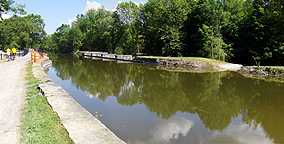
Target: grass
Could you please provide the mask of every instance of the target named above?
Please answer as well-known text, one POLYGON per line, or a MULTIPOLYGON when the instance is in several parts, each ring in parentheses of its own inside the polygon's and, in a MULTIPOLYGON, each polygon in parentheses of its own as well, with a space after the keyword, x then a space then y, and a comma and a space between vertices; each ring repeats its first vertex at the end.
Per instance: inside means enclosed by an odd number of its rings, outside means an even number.
POLYGON ((149 56, 149 58, 170 58, 175 59, 190 60, 197 61, 201 61, 206 63, 206 65, 213 65, 218 66, 220 64, 230 64, 228 63, 223 61, 215 60, 207 58, 197 57, 163 57, 149 56))
POLYGON ((26 104, 22 113, 21 136, 21 143, 50 143, 54 144, 59 143, 57 144, 73 143, 69 137, 68 133, 65 128, 61 124, 59 118, 48 103, 45 96, 39 94, 40 92, 37 86, 41 82, 33 77, 32 70, 32 64, 29 64, 27 68, 27 73, 26 80, 28 80, 28 85, 31 85, 27 89, 26 100, 26 104))

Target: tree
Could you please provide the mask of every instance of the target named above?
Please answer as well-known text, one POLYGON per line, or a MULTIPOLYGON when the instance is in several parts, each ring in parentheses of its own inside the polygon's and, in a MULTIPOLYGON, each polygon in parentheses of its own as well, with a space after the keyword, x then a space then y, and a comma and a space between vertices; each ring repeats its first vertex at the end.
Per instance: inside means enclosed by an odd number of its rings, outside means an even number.
POLYGON ((0 17, 2 21, 3 19, 2 14, 5 13, 7 13, 11 11, 15 13, 16 14, 18 13, 23 15, 27 13, 25 11, 24 9, 25 5, 17 4, 13 4, 16 2, 13 0, 1 0, 0 3, 1 4, 0 11, 0 17))
POLYGON ((45 37, 47 35, 44 29, 45 28, 45 24, 43 19, 42 19, 40 15, 37 15, 32 14, 28 15, 28 17, 31 21, 33 23, 32 26, 33 24, 32 31, 30 33, 30 38, 32 39, 29 44, 30 47, 40 47, 42 45, 42 41, 43 37, 45 37))
MULTIPOLYGON (((283 1, 279 0, 197 0, 149 0, 146 4, 137 6, 134 2, 121 2, 113 13, 103 8, 89 10, 86 14, 77 15, 77 19, 62 35, 57 32, 52 36, 57 50, 61 46, 65 45, 68 52, 74 50, 107 51, 111 53, 122 54, 135 54, 141 52, 150 55, 175 56, 199 56, 248 65, 262 64, 265 65, 283 65, 284 61, 284 30, 283 1), (60 38, 63 43, 59 43, 60 38)), ((23 42, 29 44, 28 38, 38 39, 39 35, 32 32, 29 36, 22 34, 22 38, 23 42)), ((10 30, 0 28, 5 33, 1 33, 0 36, 3 40, 9 41, 10 30)), ((1 47, 7 45, 2 42, 1 47)), ((30 41, 32 46, 34 41, 30 41)))
POLYGON ((70 40, 71 40, 72 44, 72 51, 75 52, 82 46, 82 40, 83 36, 82 33, 78 27, 74 27, 74 28, 69 29, 68 35, 70 40))
POLYGON ((109 46, 109 51, 114 54, 116 53, 119 54, 123 54, 118 51, 116 51, 117 48, 123 34, 123 24, 121 20, 120 22, 119 16, 116 11, 111 14, 112 19, 111 24, 109 28, 110 28, 110 33, 109 37, 110 36, 108 40, 109 46))
POLYGON ((235 45, 240 48, 236 52, 237 57, 235 61, 242 63, 246 63, 250 65, 282 65, 283 61, 283 37, 284 35, 282 29, 284 29, 283 24, 283 10, 281 10, 279 1, 255 0, 253 1, 246 1, 245 6, 246 15, 244 19, 240 22, 239 27, 240 27, 239 32, 239 40, 235 45))
POLYGON ((182 41, 184 34, 182 30, 184 22, 187 18, 187 15, 190 9, 187 0, 148 0, 150 1, 144 5, 142 12, 142 21, 144 26, 146 45, 146 52, 162 55, 175 56, 181 56, 182 54, 183 45, 182 41))
POLYGON ((100 8, 96 10, 92 9, 87 12, 82 18, 83 18, 83 20, 79 20, 77 24, 78 24, 81 29, 82 27, 80 22, 84 21, 81 23, 87 27, 79 30, 84 31, 85 31, 83 40, 83 47, 86 47, 84 48, 89 50, 104 51, 108 51, 108 47, 107 40, 109 36, 109 26, 111 22, 111 19, 110 12, 104 9, 105 8, 100 8))
POLYGON ((128 54, 135 54, 139 51, 138 49, 139 37, 141 34, 141 26, 142 26, 139 19, 140 11, 139 7, 134 3, 130 1, 131 2, 123 2, 118 5, 115 12, 119 17, 120 20, 123 25, 123 30, 122 28, 123 34, 120 42, 121 43, 117 46, 120 47, 123 49, 123 53, 128 54))
POLYGON ((189 19, 186 24, 187 38, 191 42, 184 42, 187 43, 187 48, 186 53, 208 57, 214 59, 225 60, 227 53, 229 45, 225 43, 222 33, 222 28, 229 24, 228 19, 228 13, 225 9, 228 3, 226 0, 222 1, 218 0, 201 0, 197 2, 191 2, 192 7, 192 12, 188 15, 189 19), (194 52, 190 52, 193 50, 194 52))
POLYGON ((43 20, 41 19, 39 15, 30 15, 22 17, 16 16, 16 15, 8 19, 3 20, 0 22, 1 26, 0 30, 1 34, 0 33, 1 41, 0 41, 2 49, 4 48, 11 47, 15 47, 21 49, 28 46, 29 47, 34 47, 36 43, 37 44, 40 45, 42 39, 46 34, 42 27, 40 26, 42 25, 44 26, 43 20))
POLYGON ((70 41, 68 34, 69 34, 70 26, 65 24, 63 24, 58 28, 57 28, 55 33, 51 36, 52 39, 55 44, 55 46, 54 50, 62 53, 68 53, 73 51, 73 46, 72 41, 70 41))

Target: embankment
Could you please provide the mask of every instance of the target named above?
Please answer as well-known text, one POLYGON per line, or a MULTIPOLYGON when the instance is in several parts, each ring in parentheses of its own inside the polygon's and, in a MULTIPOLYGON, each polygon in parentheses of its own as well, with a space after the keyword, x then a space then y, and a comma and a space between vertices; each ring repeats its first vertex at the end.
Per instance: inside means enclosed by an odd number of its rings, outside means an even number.
POLYGON ((222 71, 227 70, 234 71, 239 69, 243 66, 242 65, 236 64, 232 64, 220 61, 208 59, 206 58, 200 58, 194 57, 182 58, 172 57, 174 58, 168 57, 163 57, 141 56, 137 56, 133 59, 131 55, 123 55, 109 54, 106 52, 84 51, 80 51, 76 53, 76 54, 84 58, 98 58, 115 60, 132 61, 132 62, 145 63, 156 64, 160 66, 156 67, 159 69, 171 71, 188 71, 201 72, 218 71, 222 71))
POLYGON ((244 76, 253 78, 262 79, 267 81, 271 81, 284 82, 284 67, 280 67, 262 66, 245 66, 238 70, 236 71, 240 73, 244 76))
POLYGON ((38 86, 42 93, 45 95, 48 102, 52 108, 58 115, 63 126, 65 127, 69 134, 69 137, 77 144, 85 144, 89 143, 96 144, 125 144, 125 142, 120 139, 103 124, 90 113, 79 104, 60 86, 52 82, 52 81, 47 75, 44 71, 44 67, 48 67, 48 62, 43 68, 41 63, 33 63, 33 73, 34 77, 44 82, 38 86))
POLYGON ((238 70, 238 72, 243 73, 251 74, 255 75, 272 76, 277 76, 284 77, 284 68, 278 67, 261 66, 244 66, 246 67, 242 67, 242 69, 238 70))
MULTIPOLYGON (((240 64, 234 64, 206 58, 194 57, 163 57, 143 56, 137 56, 132 60, 128 58, 131 61, 140 63, 157 64, 157 69, 165 70, 170 71, 196 72, 208 72, 229 71, 233 71, 238 72, 247 77, 260 78, 266 77, 264 78, 272 77, 278 79, 283 79, 284 77, 284 67, 273 67, 265 66, 267 67, 248 66, 244 66, 240 64)), ((107 52, 97 52, 81 51, 77 53, 80 56, 89 58, 92 57, 99 57, 109 59, 116 59, 118 55, 112 54, 107 54, 107 52)))

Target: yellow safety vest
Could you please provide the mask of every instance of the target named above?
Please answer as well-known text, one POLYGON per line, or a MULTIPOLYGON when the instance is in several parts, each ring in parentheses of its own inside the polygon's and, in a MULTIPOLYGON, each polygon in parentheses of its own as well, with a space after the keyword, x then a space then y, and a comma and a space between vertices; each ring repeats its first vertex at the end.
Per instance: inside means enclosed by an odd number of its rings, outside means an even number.
POLYGON ((9 49, 7 49, 7 54, 10 54, 11 50, 9 49))
POLYGON ((16 53, 16 49, 14 47, 12 50, 13 53, 16 53))

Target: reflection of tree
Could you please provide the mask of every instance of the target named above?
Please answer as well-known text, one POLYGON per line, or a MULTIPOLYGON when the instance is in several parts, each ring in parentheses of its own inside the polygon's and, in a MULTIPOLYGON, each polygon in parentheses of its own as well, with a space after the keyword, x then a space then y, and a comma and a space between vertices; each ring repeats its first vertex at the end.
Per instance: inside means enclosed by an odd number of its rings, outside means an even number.
POLYGON ((76 86, 77 88, 99 97, 99 99, 104 100, 109 96, 115 96, 120 104, 132 106, 137 103, 142 103, 146 105, 150 111, 155 113, 165 119, 168 119, 178 111, 187 113, 198 114, 200 118, 208 129, 213 130, 224 130, 231 122, 232 118, 242 114, 244 122, 255 126, 261 124, 268 136, 276 142, 284 142, 283 136, 284 134, 284 123, 283 125, 284 115, 283 113, 284 109, 284 85, 277 83, 270 83, 242 77, 241 75, 229 72, 207 73, 202 74, 196 73, 189 73, 171 72, 151 69, 135 64, 117 64, 114 62, 108 62, 96 61, 89 59, 83 59, 75 57, 63 55, 51 55, 53 66, 56 70, 59 77, 63 79, 71 79, 72 84, 76 86))
POLYGON ((144 104, 148 107, 151 112, 157 112, 157 115, 167 119, 168 118, 169 118, 178 111, 182 110, 186 104, 186 100, 185 94, 182 89, 181 81, 180 80, 179 73, 173 73, 165 71, 147 70, 147 72, 145 72, 144 79, 142 100, 144 104))
POLYGON ((199 82, 201 83, 202 90, 198 96, 202 110, 202 111, 198 112, 199 115, 201 120, 205 123, 205 126, 211 130, 222 130, 228 126, 231 122, 231 118, 235 116, 238 116, 240 109, 241 101, 238 96, 234 94, 236 90, 233 85, 229 82, 227 83, 226 79, 224 78, 229 78, 230 73, 228 72, 220 72, 216 73, 213 73, 205 75, 203 75, 203 82, 199 82))
MULTIPOLYGON (((257 125, 261 125, 269 138, 274 139, 274 143, 283 143, 284 139, 283 134, 284 136, 284 111, 283 113, 284 107, 284 96, 283 98, 284 93, 283 84, 268 82, 258 81, 258 83, 255 83, 255 80, 249 80, 245 81, 243 80, 238 83, 246 83, 247 89, 251 89, 250 92, 252 93, 246 93, 241 96, 247 103, 243 104, 242 111, 243 117, 243 121, 257 128, 257 125)), ((245 85, 240 86, 242 89, 245 85)))

